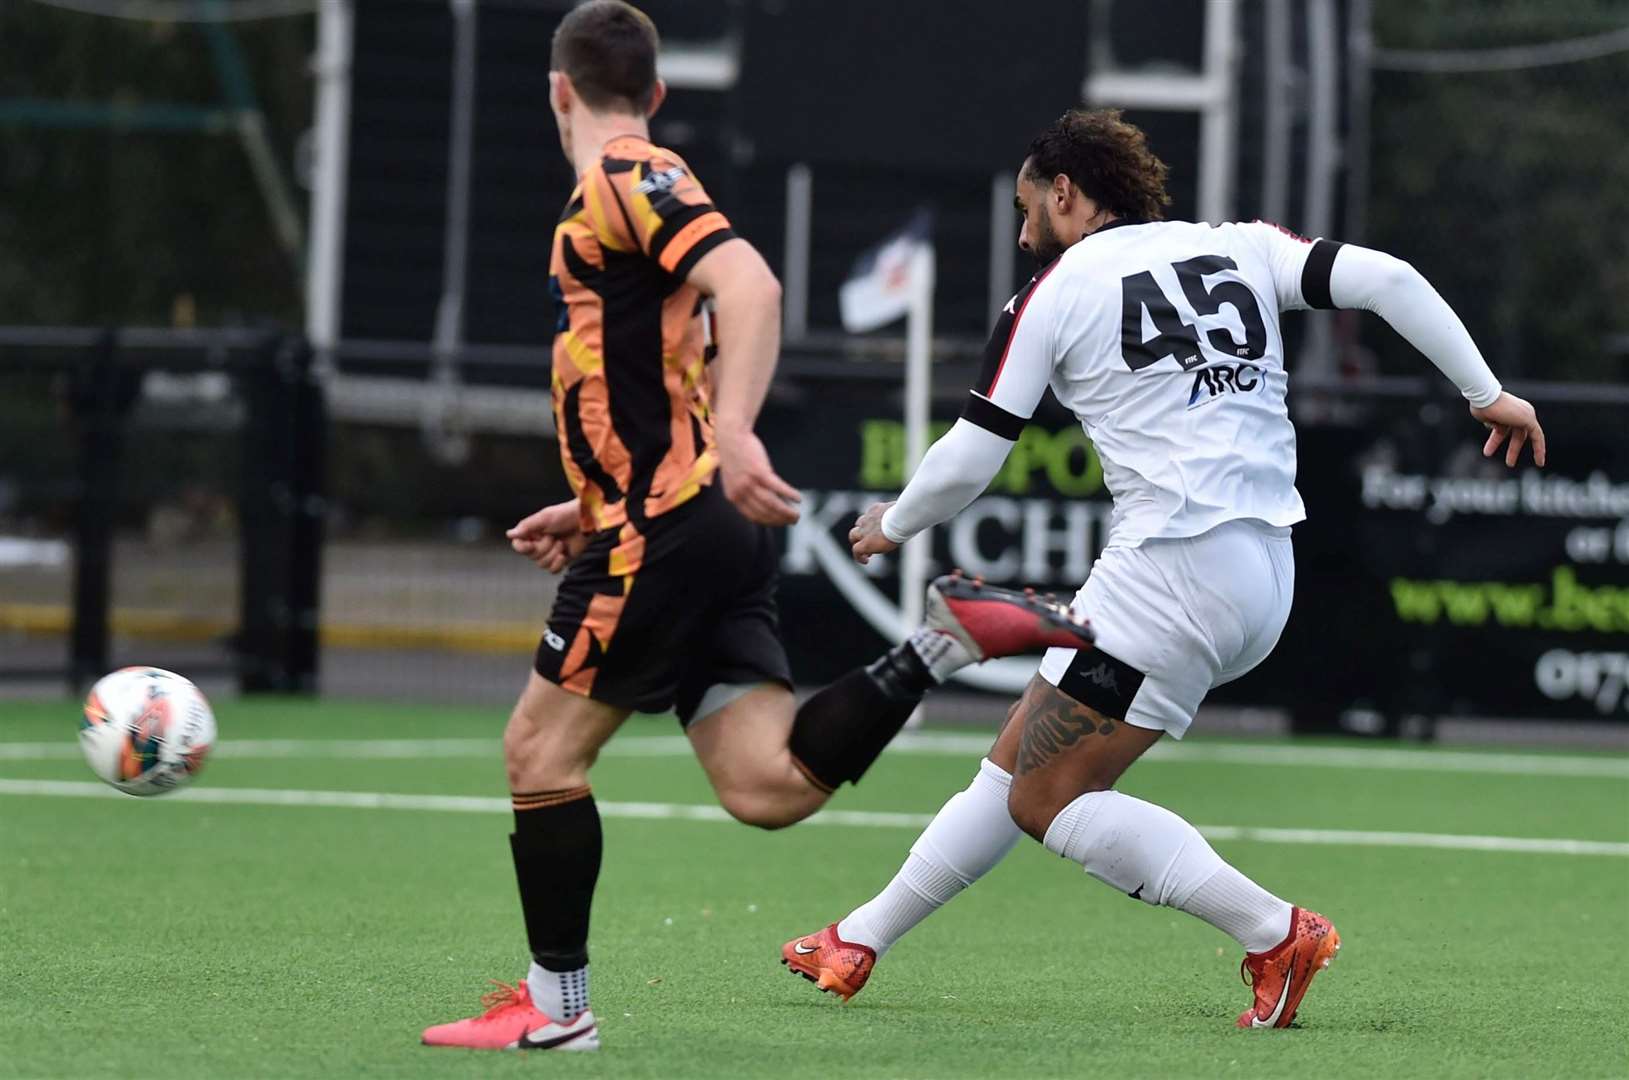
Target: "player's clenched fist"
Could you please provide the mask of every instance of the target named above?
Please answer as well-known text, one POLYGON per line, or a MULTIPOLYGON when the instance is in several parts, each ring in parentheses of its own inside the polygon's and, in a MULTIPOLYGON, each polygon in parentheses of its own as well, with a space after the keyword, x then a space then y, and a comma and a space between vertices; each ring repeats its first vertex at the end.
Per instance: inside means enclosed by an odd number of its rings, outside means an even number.
POLYGON ((1491 430, 1483 448, 1484 457, 1492 457, 1508 438, 1505 460, 1507 467, 1513 467, 1518 463, 1522 447, 1530 442, 1534 464, 1541 467, 1546 464, 1546 447, 1544 433, 1537 420, 1535 411, 1530 402, 1503 391, 1489 406, 1470 408, 1471 415, 1491 430))
POLYGON ((523 519, 506 532, 514 551, 527 557, 541 568, 553 573, 562 571, 587 545, 587 539, 581 529, 579 500, 574 499, 546 507, 523 519))
POLYGON ((874 503, 864 511, 848 534, 854 559, 861 564, 867 564, 872 555, 890 553, 900 546, 886 537, 881 530, 882 517, 894 502, 874 503))

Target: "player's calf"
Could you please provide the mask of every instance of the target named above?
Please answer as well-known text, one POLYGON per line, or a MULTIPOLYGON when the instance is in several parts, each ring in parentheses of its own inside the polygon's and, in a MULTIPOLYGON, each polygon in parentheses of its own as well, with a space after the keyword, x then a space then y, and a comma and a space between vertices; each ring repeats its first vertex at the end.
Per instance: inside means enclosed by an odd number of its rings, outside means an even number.
POLYGON ((896 734, 926 694, 963 667, 995 657, 1040 652, 1051 647, 1087 648, 1094 641, 1091 627, 1054 598, 988 586, 957 574, 938 578, 928 587, 924 624, 908 639, 868 666, 851 672, 810 698, 799 708, 789 741, 792 756, 809 781, 828 793, 844 782, 856 782, 896 734))

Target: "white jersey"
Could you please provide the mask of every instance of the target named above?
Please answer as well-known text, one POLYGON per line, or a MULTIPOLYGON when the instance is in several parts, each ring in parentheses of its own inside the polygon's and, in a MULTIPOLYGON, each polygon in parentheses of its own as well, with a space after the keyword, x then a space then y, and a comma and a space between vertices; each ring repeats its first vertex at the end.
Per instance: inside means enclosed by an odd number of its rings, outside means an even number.
POLYGON ((1275 526, 1290 526, 1306 517, 1296 486, 1296 438, 1286 409, 1286 375, 1279 312, 1328 305, 1329 266, 1339 245, 1306 241, 1269 224, 1113 223, 1076 243, 1013 299, 998 325, 966 419, 1010 439, 1032 415, 1047 385, 1077 417, 1098 452, 1114 505, 1107 547, 1136 547, 1147 539, 1193 537, 1234 519, 1256 519, 1275 526))

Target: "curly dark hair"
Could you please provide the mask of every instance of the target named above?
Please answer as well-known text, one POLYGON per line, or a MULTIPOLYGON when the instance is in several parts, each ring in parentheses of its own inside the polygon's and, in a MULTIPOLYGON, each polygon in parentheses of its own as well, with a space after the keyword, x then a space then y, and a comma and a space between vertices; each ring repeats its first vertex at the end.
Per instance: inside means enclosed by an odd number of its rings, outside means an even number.
POLYGON ((657 80, 656 61, 660 41, 655 26, 646 14, 622 0, 593 0, 569 12, 556 29, 552 43, 550 69, 566 73, 581 100, 594 111, 621 111, 642 115, 649 111, 657 80))
POLYGON ((1063 115, 1032 140, 1028 148, 1026 171, 1029 180, 1048 186, 1057 175, 1066 175, 1081 192, 1120 218, 1144 221, 1160 220, 1171 200, 1165 189, 1168 167, 1149 149, 1144 131, 1122 119, 1120 109, 1073 109, 1063 115))

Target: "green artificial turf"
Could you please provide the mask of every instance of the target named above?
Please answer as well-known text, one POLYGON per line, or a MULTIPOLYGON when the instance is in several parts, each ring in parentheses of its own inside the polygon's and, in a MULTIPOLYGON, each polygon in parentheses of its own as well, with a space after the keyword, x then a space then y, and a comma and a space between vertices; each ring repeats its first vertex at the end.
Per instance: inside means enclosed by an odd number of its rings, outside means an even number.
MULTIPOLYGON (((728 823, 606 818, 606 856, 592 929, 593 995, 605 1048, 597 1055, 516 1055, 423 1049, 419 1028, 476 1011, 485 980, 523 973, 524 945, 502 811, 374 810, 0 794, 0 1077, 484 1076, 722 1077, 1415 1076, 1629 1076, 1629 858, 1338 846, 1218 842, 1222 854, 1274 891, 1331 915, 1346 941, 1339 961, 1314 984, 1291 1031, 1235 1032, 1231 1022, 1248 1002, 1234 943, 1186 915, 1129 901, 1026 841, 1003 866, 900 943, 851 1005, 841 1006, 777 964, 780 942, 840 917, 889 879, 917 829, 803 826, 771 835, 728 823)), ((1629 840, 1629 780, 1148 761, 1137 765, 1122 787, 1205 824, 1629 840)), ((205 769, 199 787, 504 796, 501 762, 495 757, 220 758, 205 769)), ((222 740, 497 738, 501 713, 319 702, 218 702, 222 740)), ((891 754, 836 807, 930 813, 969 779, 977 756, 891 754)), ((709 803, 705 778, 688 757, 606 756, 595 771, 602 801, 709 803)), ((0 744, 75 739, 72 705, 0 703, 0 744)), ((0 760, 0 779, 87 780, 77 759, 0 760)), ((629 735, 676 734, 671 721, 637 720, 629 735)))

